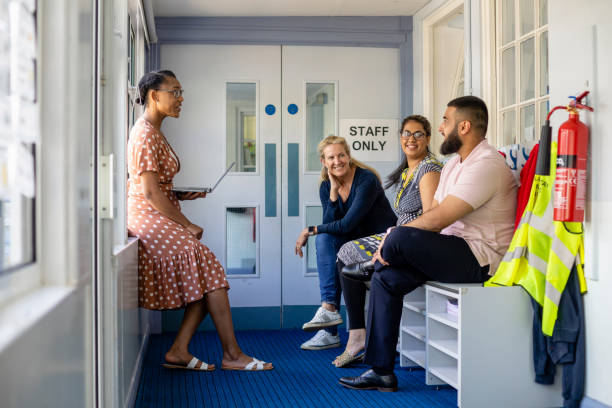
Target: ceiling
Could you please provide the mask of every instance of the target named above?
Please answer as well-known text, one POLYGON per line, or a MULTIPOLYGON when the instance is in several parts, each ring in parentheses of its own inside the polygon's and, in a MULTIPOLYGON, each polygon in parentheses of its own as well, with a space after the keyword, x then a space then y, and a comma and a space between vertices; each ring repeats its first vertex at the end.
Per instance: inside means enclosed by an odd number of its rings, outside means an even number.
POLYGON ((230 17, 246 16, 250 17, 271 16, 394 16, 413 15, 431 0, 293 0, 152 0, 154 15, 158 17, 173 17, 182 16, 199 17, 212 16, 219 17, 223 16, 230 17))

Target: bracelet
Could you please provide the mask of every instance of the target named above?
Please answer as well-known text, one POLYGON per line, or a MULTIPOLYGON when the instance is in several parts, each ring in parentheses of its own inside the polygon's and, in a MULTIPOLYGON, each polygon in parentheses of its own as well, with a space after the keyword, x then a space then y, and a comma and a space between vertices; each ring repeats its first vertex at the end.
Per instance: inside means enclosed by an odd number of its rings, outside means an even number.
POLYGON ((308 229, 308 235, 311 236, 315 235, 315 227, 313 226, 309 226, 308 229))

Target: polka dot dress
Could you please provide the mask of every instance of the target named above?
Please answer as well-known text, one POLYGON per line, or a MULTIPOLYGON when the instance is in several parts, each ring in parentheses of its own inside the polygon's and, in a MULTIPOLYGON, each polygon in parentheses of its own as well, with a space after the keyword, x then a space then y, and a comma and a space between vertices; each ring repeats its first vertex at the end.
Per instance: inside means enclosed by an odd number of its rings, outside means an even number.
POLYGON ((146 171, 157 172, 160 188, 180 211, 180 206, 176 196, 172 191, 172 178, 180 170, 178 159, 161 133, 142 117, 134 125, 130 134, 128 145, 128 213, 127 218, 129 235, 139 237, 139 305, 147 309, 162 310, 182 308, 191 302, 199 300, 208 292, 222 288, 229 288, 223 268, 213 253, 193 236, 186 228, 156 211, 145 199, 142 190, 141 174, 146 171))

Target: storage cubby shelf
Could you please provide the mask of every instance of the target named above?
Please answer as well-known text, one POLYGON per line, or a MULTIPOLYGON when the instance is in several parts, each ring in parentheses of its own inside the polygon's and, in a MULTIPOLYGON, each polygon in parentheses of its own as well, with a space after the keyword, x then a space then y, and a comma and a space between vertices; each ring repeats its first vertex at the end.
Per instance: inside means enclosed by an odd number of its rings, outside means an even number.
POLYGON ((405 367, 419 366, 425 368, 425 380, 428 385, 438 385, 447 384, 457 389, 457 406, 470 408, 489 407, 503 408, 553 406, 562 406, 561 380, 550 386, 537 385, 533 380, 534 373, 532 355, 532 313, 530 298, 521 287, 485 287, 481 284, 448 284, 437 282, 428 282, 405 296, 399 335, 400 366, 405 367))

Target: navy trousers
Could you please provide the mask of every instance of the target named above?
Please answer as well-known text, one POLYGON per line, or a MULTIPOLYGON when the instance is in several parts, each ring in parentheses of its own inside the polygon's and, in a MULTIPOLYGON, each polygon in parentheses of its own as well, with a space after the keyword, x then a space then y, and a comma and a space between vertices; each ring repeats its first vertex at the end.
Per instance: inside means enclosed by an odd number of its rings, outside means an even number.
POLYGON ((403 297, 427 281, 432 280, 449 283, 481 283, 488 279, 489 265, 481 267, 466 242, 461 238, 408 227, 397 227, 385 239, 382 256, 390 265, 384 266, 377 262, 371 283, 369 306, 366 328, 366 347, 365 362, 382 372, 393 372, 402 311, 403 297))

